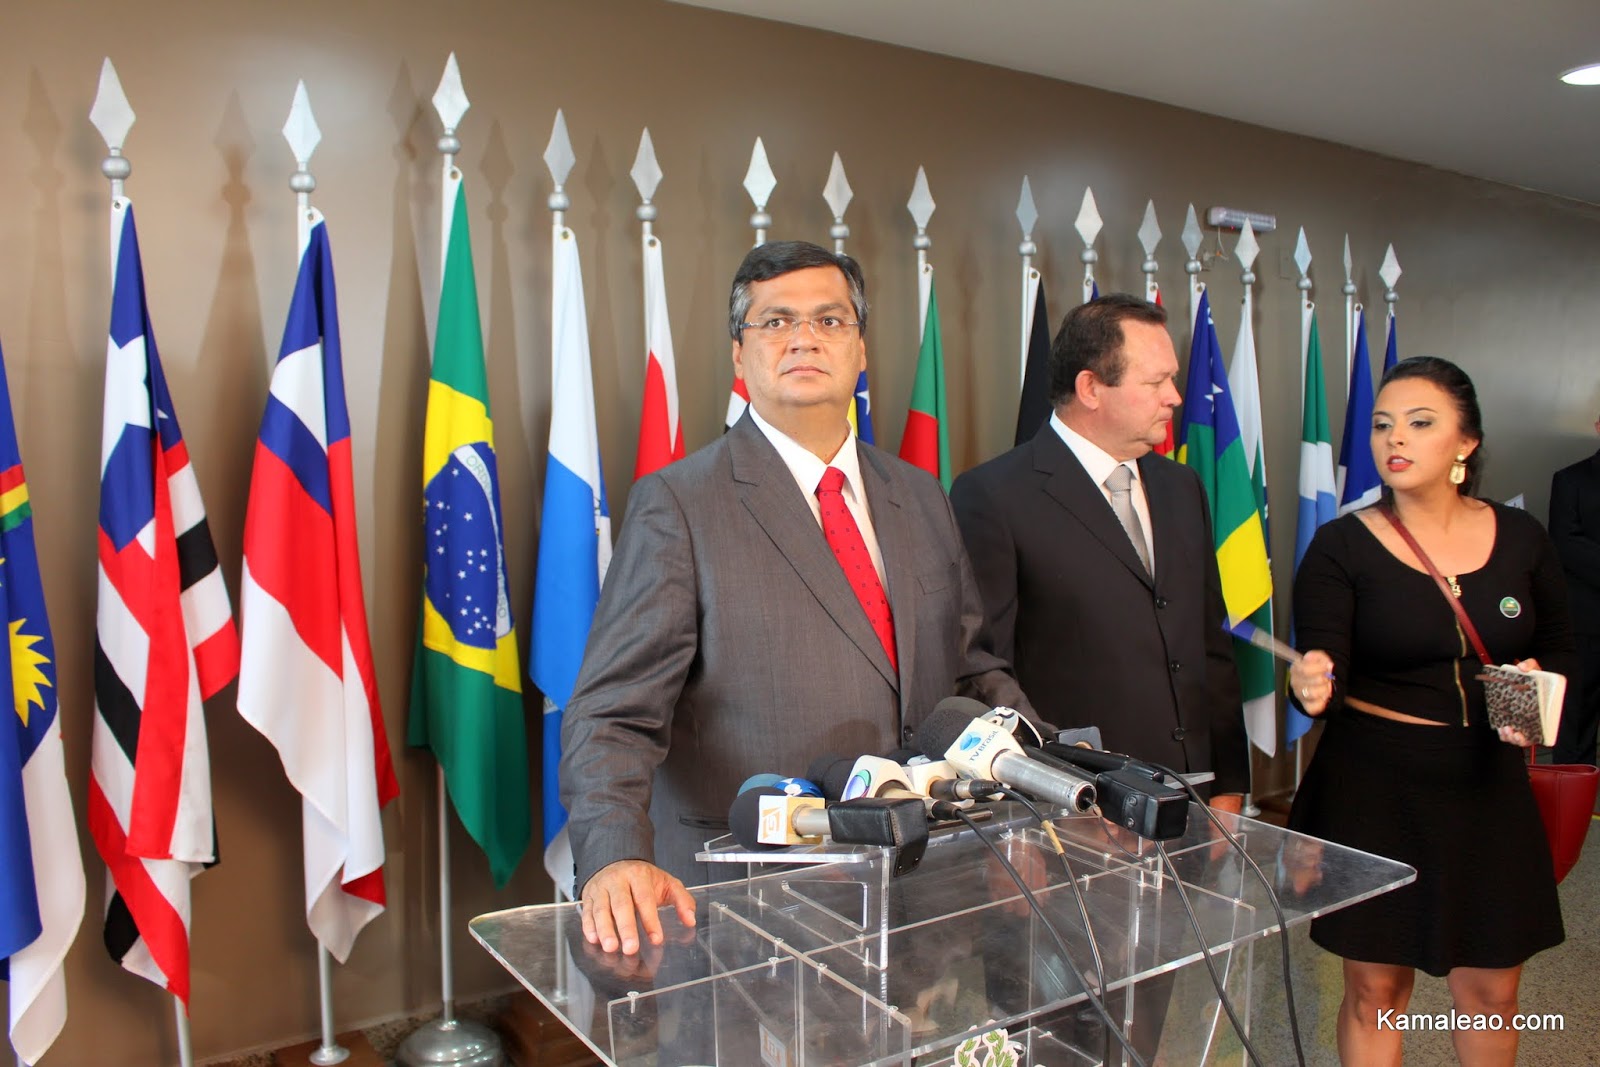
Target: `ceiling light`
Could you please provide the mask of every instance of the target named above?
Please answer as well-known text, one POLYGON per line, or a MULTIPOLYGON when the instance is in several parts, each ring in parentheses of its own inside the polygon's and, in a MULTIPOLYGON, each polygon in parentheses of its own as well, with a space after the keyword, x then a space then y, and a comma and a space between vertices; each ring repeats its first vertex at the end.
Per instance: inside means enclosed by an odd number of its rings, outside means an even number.
POLYGON ((1600 85, 1600 62, 1575 68, 1564 73, 1561 77, 1562 81, 1572 85, 1589 86, 1600 85))

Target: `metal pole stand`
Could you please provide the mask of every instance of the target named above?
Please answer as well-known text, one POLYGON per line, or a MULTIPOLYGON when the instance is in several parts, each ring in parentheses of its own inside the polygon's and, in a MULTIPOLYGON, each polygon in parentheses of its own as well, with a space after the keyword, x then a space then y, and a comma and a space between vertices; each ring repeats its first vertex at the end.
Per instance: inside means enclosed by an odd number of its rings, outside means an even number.
POLYGON ((456 1067, 503 1067, 505 1061, 499 1037, 489 1028, 470 1021, 442 1018, 424 1025, 407 1037, 396 1054, 395 1067, 433 1067, 437 1065, 452 1065, 456 1067))

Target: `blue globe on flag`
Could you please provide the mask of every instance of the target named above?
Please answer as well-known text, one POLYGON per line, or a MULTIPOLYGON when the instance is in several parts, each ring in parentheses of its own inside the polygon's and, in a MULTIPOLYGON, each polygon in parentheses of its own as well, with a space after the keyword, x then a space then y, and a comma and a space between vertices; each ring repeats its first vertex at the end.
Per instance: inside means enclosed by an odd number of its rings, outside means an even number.
POLYGON ((427 564, 425 582, 425 595, 461 645, 493 650, 499 638, 511 632, 509 602, 504 580, 501 538, 494 489, 497 479, 494 453, 481 442, 458 447, 424 490, 427 564))

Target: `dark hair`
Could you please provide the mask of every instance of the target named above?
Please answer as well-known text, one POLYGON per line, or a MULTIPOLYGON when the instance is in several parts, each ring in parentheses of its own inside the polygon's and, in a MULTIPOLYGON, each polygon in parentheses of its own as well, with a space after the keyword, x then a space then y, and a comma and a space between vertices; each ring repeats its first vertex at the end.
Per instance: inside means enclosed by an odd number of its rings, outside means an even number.
POLYGON ((1050 354, 1050 402, 1053 408, 1074 396, 1076 380, 1082 371, 1088 370, 1109 386, 1119 385, 1125 368, 1123 323, 1128 320, 1162 326, 1168 321, 1164 308, 1130 294, 1112 293, 1082 304, 1066 314, 1053 342, 1050 354))
MULTIPOLYGON (((1466 373, 1454 363, 1438 357, 1418 356, 1400 361, 1385 373, 1379 385, 1379 391, 1391 382, 1409 379, 1423 379, 1437 386, 1449 396, 1455 407, 1461 431, 1467 436, 1477 441, 1479 445, 1466 458, 1466 477, 1457 490, 1462 496, 1474 496, 1479 485, 1486 457, 1481 412, 1474 385, 1466 373)), ((1386 484, 1382 490, 1385 500, 1392 495, 1386 484)))
POLYGON ((846 280, 853 312, 861 335, 866 335, 869 308, 866 297, 864 277, 859 264, 851 257, 805 241, 777 241, 758 245, 747 254, 736 273, 730 294, 729 315, 730 334, 735 341, 741 340, 741 324, 746 321, 752 302, 751 288, 754 283, 765 281, 796 271, 816 267, 833 267, 841 271, 846 280))

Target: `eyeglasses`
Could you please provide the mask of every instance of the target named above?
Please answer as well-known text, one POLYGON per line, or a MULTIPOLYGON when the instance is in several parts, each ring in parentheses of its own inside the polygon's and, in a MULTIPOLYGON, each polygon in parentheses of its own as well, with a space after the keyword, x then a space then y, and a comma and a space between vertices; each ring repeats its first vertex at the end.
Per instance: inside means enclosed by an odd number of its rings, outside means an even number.
POLYGON ((844 320, 837 315, 826 315, 815 318, 801 318, 786 316, 775 316, 756 323, 748 322, 740 323, 740 330, 753 330, 760 339, 771 342, 786 341, 797 334, 801 325, 807 325, 818 340, 829 342, 843 339, 859 326, 858 322, 844 320))

